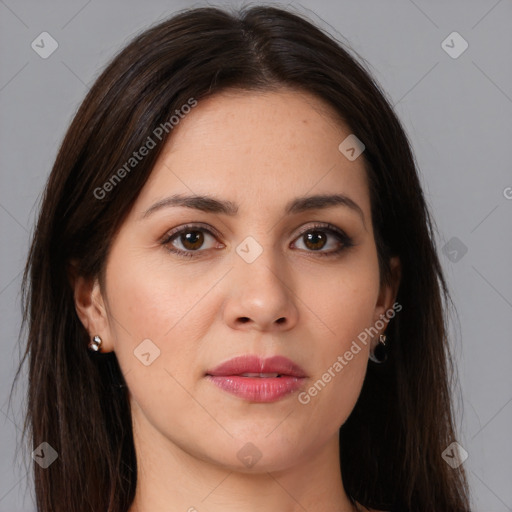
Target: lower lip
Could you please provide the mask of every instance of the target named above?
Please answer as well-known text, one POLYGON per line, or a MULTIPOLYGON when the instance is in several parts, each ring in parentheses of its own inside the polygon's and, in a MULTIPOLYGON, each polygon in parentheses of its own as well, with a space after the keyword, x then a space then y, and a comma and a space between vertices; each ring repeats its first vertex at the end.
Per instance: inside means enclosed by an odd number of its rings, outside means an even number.
POLYGON ((264 403, 272 402, 276 401, 297 390, 303 385, 304 378, 300 377, 286 376, 271 378, 232 376, 217 376, 207 375, 208 378, 221 389, 248 401, 264 403))

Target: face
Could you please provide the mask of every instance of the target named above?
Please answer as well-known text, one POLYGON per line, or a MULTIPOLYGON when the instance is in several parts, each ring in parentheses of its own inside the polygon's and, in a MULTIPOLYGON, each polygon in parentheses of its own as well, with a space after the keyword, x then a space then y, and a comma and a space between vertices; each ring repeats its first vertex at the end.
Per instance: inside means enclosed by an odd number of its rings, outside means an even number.
POLYGON ((372 225, 368 184, 362 157, 349 161, 337 147, 352 132, 334 118, 327 105, 304 93, 285 90, 278 92, 226 92, 201 101, 174 129, 151 175, 114 240, 107 263, 104 289, 95 284, 92 293, 98 313, 80 312, 91 334, 101 334, 104 351, 115 351, 128 386, 136 435, 155 438, 168 447, 177 447, 199 459, 250 472, 249 457, 260 458, 254 470, 279 470, 302 462, 338 436, 338 431, 353 409, 364 380, 371 340, 362 344, 357 337, 393 305, 394 290, 379 287, 379 269, 372 225), (246 361, 215 371, 222 363, 241 356, 254 356, 265 362, 246 361), (176 196, 208 196, 208 200, 178 204, 176 196), (287 357, 291 362, 265 360, 275 356, 287 357), (330 200, 308 200, 312 196, 331 196, 330 200))

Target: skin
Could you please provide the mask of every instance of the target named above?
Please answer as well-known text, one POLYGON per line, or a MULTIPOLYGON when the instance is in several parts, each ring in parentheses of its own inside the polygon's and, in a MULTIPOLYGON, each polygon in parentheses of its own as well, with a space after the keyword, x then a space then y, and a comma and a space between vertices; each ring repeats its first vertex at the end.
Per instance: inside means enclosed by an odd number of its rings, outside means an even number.
POLYGON ((128 386, 138 464, 137 496, 130 511, 210 511, 352 511, 340 474, 338 430, 350 414, 359 395, 366 372, 370 344, 360 344, 362 350, 307 404, 300 404, 297 391, 274 403, 249 402, 219 389, 204 377, 206 371, 233 357, 244 354, 283 355, 298 363, 308 375, 303 389, 311 387, 363 331, 394 305, 399 279, 399 261, 393 258, 394 282, 388 286, 379 287, 379 269, 371 219, 367 177, 362 156, 350 162, 337 147, 351 132, 319 98, 286 89, 272 92, 229 91, 203 100, 175 127, 150 176, 115 238, 107 261, 105 286, 79 278, 75 282, 76 309, 89 334, 102 337, 102 352, 115 351, 128 386), (158 201, 174 194, 206 194, 237 204, 239 213, 233 216, 182 207, 162 208, 143 218, 144 212, 158 201), (361 208, 364 218, 344 205, 286 215, 283 207, 295 197, 335 193, 347 195, 361 208), (166 245, 194 253, 191 259, 171 253, 160 241, 166 233, 189 222, 212 228, 198 249, 179 236, 166 245), (335 255, 321 256, 343 246, 334 235, 324 231, 324 239, 310 243, 299 231, 317 222, 330 222, 352 238, 354 245, 335 255), (235 250, 248 235, 257 240, 263 251, 253 263, 247 263, 235 250), (135 348, 147 338, 159 348, 160 354, 148 367, 133 355, 135 348), (256 446, 262 457, 250 468, 239 460, 236 453, 249 442, 256 446))

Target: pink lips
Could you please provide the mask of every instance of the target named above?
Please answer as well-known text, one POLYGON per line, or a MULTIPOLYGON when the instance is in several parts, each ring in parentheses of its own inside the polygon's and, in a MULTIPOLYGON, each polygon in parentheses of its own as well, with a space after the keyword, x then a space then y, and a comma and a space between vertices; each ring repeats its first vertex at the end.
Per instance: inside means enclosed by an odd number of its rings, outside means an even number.
POLYGON ((213 369, 206 372, 206 377, 220 388, 239 397, 249 401, 266 403, 275 401, 299 389, 307 376, 302 368, 286 357, 276 356, 264 359, 257 356, 240 356, 227 361, 213 369))

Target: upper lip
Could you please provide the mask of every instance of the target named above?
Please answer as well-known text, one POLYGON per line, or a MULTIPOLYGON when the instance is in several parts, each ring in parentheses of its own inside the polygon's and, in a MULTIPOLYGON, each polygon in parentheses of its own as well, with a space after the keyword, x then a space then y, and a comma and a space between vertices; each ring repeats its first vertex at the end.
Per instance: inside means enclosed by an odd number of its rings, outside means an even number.
POLYGON ((246 373, 276 373, 280 375, 299 377, 306 377, 305 371, 298 365, 291 360, 283 356, 276 356, 265 358, 254 355, 245 355, 236 357, 222 363, 213 369, 207 371, 205 374, 215 376, 227 376, 240 375, 246 373))

